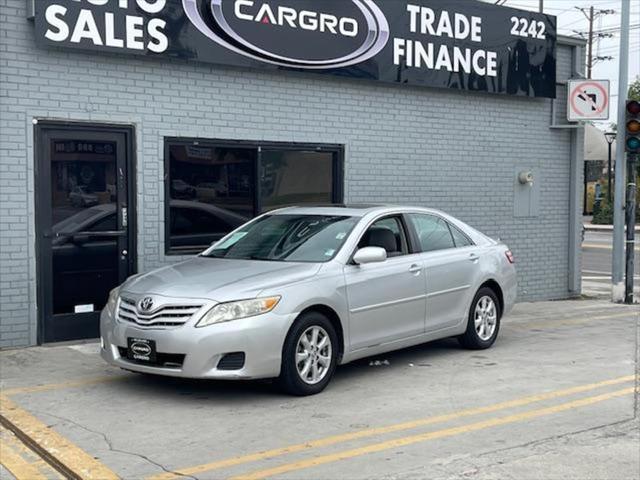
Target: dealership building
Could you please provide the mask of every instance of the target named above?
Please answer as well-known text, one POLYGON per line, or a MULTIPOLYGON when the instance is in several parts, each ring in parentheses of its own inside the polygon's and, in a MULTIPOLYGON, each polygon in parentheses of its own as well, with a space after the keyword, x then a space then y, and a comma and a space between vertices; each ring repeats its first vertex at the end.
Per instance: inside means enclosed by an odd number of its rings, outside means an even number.
POLYGON ((567 298, 580 295, 580 243, 583 133, 579 125, 566 123, 566 80, 581 76, 584 53, 583 41, 556 35, 556 17, 479 2, 418 0, 279 0, 0 0, 0 347, 14 347, 97 336, 97 317, 109 290, 129 276, 178 261, 192 255, 257 214, 286 205, 338 203, 406 204, 440 208, 510 246, 517 260, 519 301, 567 298))

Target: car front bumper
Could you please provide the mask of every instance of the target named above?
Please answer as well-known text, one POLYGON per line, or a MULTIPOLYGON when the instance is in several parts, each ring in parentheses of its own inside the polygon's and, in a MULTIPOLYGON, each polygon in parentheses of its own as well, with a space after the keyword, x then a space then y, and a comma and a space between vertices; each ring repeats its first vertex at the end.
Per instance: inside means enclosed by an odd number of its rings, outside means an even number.
POLYGON ((102 312, 100 321, 101 335, 101 357, 110 364, 128 370, 145 373, 187 378, 220 379, 252 379, 277 377, 280 372, 282 348, 286 334, 296 314, 280 315, 273 312, 253 317, 197 328, 195 320, 178 327, 168 328, 150 328, 119 320, 105 308, 102 312), (174 359, 184 357, 181 363, 169 366, 145 364, 128 359, 126 353, 128 338, 138 338, 154 340, 158 357, 174 359), (244 365, 236 370, 218 369, 218 363, 227 353, 244 352, 244 365))

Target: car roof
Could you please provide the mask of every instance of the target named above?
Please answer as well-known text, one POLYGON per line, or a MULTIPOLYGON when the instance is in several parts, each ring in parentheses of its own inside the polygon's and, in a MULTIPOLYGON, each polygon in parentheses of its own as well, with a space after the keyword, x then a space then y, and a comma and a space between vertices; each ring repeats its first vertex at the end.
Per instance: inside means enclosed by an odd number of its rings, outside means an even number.
POLYGON ((409 211, 418 211, 428 213, 435 213, 442 214, 437 210, 420 207, 402 206, 398 205, 370 204, 333 204, 329 205, 292 206, 272 211, 271 214, 276 215, 294 214, 301 215, 324 215, 347 216, 361 217, 373 213, 395 213, 409 211))

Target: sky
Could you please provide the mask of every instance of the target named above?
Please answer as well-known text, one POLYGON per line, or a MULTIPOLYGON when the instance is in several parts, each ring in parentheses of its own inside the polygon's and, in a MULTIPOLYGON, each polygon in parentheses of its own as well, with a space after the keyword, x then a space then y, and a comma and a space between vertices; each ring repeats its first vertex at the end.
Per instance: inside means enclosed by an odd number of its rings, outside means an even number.
MULTIPOLYGON (((596 11, 603 10, 614 10, 613 14, 603 14, 598 16, 594 23, 594 30, 608 30, 613 32, 612 38, 602 38, 595 44, 594 51, 595 56, 610 56, 614 59, 599 61, 593 65, 592 79, 609 79, 611 91, 611 104, 609 121, 595 122, 599 128, 606 129, 611 122, 616 122, 618 94, 618 81, 620 34, 619 36, 621 2, 630 2, 631 6, 630 26, 640 25, 640 0, 544 0, 544 12, 556 16, 558 25, 558 33, 562 35, 577 36, 581 33, 587 38, 588 20, 579 8, 588 10, 591 5, 596 11)), ((629 44, 629 84, 640 74, 640 28, 630 29, 629 44)), ((504 1, 503 6, 535 11, 539 11, 539 0, 508 0, 504 1)), ((490 3, 495 3, 499 0, 481 0, 490 3)))

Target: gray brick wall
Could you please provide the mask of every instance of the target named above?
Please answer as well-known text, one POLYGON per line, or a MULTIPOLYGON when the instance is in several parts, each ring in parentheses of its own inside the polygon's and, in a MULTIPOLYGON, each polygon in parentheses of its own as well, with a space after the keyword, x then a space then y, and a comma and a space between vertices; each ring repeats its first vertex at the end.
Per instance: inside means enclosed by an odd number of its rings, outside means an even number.
MULTIPOLYGON (((350 202, 388 202, 431 206, 450 212, 494 237, 500 237, 513 248, 518 263, 521 301, 568 297, 568 248, 570 131, 549 129, 550 101, 378 84, 307 75, 234 69, 175 60, 157 60, 38 48, 35 44, 33 24, 25 19, 25 1, 0 0, 0 347, 34 344, 36 339, 36 279, 35 272, 33 118, 132 123, 136 128, 137 204, 139 270, 145 271, 180 259, 165 256, 163 234, 163 136, 174 136, 344 144, 346 148, 345 171, 345 199, 350 202), (514 168, 519 165, 535 165, 540 172, 540 216, 533 218, 514 218, 514 168)), ((571 48, 563 44, 558 49, 559 80, 569 77, 571 48)))

